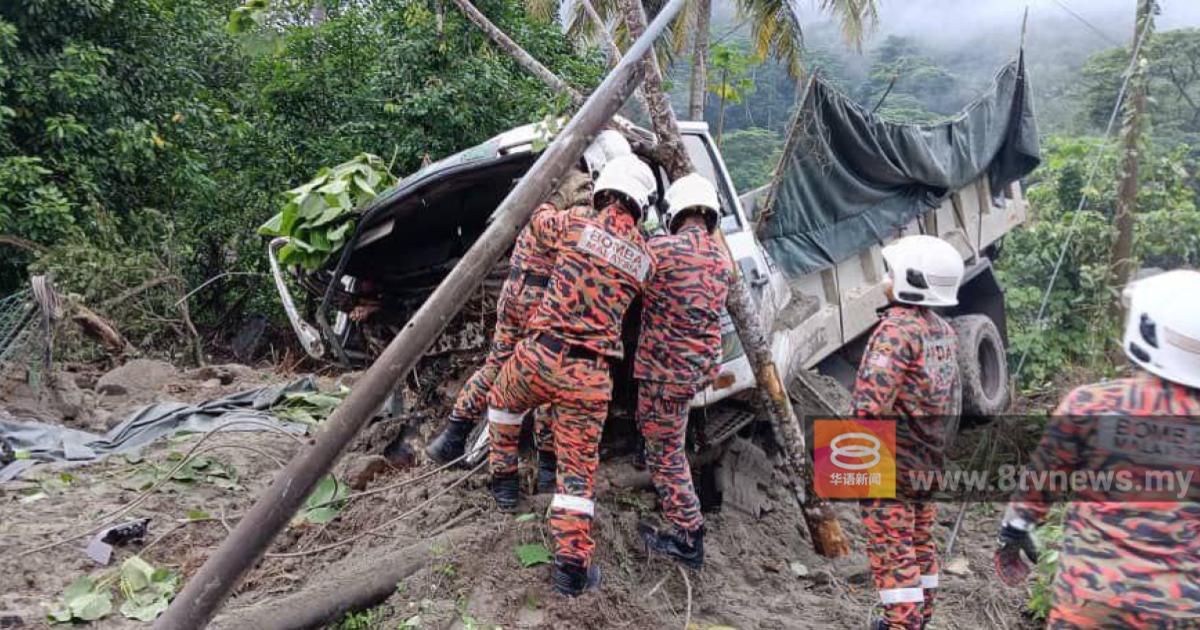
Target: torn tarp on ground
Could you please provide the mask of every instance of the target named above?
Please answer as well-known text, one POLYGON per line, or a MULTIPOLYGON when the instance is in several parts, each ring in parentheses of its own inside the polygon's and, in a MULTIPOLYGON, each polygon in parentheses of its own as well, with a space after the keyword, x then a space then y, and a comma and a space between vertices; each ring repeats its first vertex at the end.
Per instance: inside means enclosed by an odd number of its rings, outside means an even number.
POLYGON ((770 217, 759 234, 770 253, 789 274, 804 274, 831 266, 894 235, 904 224, 940 204, 946 195, 987 173, 994 192, 1032 171, 1040 161, 1036 122, 1023 61, 1015 61, 1001 69, 990 89, 949 122, 925 125, 886 123, 818 78, 812 80, 795 118, 779 173, 768 201, 770 217))
POLYGON ((0 410, 0 436, 16 450, 29 452, 29 458, 12 462, 0 469, 0 483, 11 480, 37 462, 64 462, 81 463, 99 460, 111 454, 133 451, 159 438, 183 432, 206 433, 231 424, 229 431, 258 431, 268 427, 277 427, 296 434, 303 434, 306 429, 304 425, 277 420, 268 410, 290 393, 316 391, 312 377, 304 377, 286 384, 263 387, 192 405, 176 402, 161 402, 143 407, 103 435, 35 421, 19 421, 0 410))

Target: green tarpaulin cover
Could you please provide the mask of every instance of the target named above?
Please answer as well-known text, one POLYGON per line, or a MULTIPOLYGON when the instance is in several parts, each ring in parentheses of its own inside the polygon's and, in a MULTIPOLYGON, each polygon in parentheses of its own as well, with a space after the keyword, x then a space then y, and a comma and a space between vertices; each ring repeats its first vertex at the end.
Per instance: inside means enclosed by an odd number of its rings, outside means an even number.
POLYGON ((986 172, 995 191, 1030 172, 1039 162, 1038 134, 1023 64, 1019 59, 1001 69, 990 89, 948 122, 924 125, 885 122, 817 78, 811 81, 790 133, 781 168, 768 201, 770 217, 759 232, 767 249, 788 274, 802 274, 826 268, 894 235, 901 226, 941 203, 945 196, 986 172))

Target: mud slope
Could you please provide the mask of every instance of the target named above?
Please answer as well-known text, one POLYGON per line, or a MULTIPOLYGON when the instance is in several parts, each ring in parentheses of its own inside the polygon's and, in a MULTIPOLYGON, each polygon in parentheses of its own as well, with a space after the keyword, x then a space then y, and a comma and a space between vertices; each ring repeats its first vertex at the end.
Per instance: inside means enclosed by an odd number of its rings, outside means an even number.
MULTIPOLYGON (((624 458, 601 464, 595 532, 604 580, 602 591, 568 601, 551 592, 547 565, 523 567, 514 550, 522 544, 550 544, 544 518, 549 496, 525 497, 519 517, 493 511, 482 471, 448 470, 420 479, 431 468, 420 459, 383 467, 365 487, 373 493, 351 501, 331 523, 294 525, 274 544, 270 556, 252 571, 222 613, 229 616, 307 589, 319 588, 326 575, 368 564, 386 550, 398 549, 436 533, 453 531, 461 542, 448 548, 435 546, 417 572, 400 583, 385 602, 342 628, 683 628, 688 615, 693 628, 864 628, 874 600, 855 505, 839 504, 841 519, 855 543, 855 554, 833 563, 815 556, 799 527, 803 520, 767 467, 757 476, 744 474, 745 468, 723 475, 725 503, 721 511, 708 514, 707 565, 701 571, 682 574, 673 564, 646 555, 635 531, 640 518, 653 518, 657 508, 653 492, 630 479, 643 479, 624 458)), ((168 466, 200 440, 198 436, 159 441, 136 458, 117 457, 61 475, 44 467, 40 476, 0 487, 0 617, 18 616, 26 628, 44 626, 46 607, 78 576, 111 577, 122 560, 132 554, 190 577, 285 461, 301 448, 293 439, 274 433, 215 435, 203 445, 220 447, 204 454, 216 464, 236 471, 236 488, 212 480, 168 481, 146 496, 137 488, 148 465, 168 466), (99 518, 141 498, 127 516, 153 519, 146 543, 118 549, 111 567, 98 567, 82 553, 85 537, 24 556, 18 554, 85 531, 99 518)), ((959 547, 965 555, 952 575, 943 574, 943 592, 933 628, 1014 628, 1026 623, 1018 611, 1026 593, 1003 589, 991 577, 991 555, 998 510, 988 505, 970 508, 959 547)), ((414 384, 421 406, 393 420, 371 425, 337 469, 339 477, 347 480, 399 433, 413 454, 445 405, 463 366, 455 362, 426 365, 414 384)), ((238 370, 237 376, 171 373, 151 391, 135 391, 136 402, 166 398, 198 400, 283 377, 238 370)), ((103 425, 132 401, 87 389, 91 379, 79 378, 87 407, 78 416, 103 425)), ((114 585, 114 611, 92 628, 149 627, 119 615, 121 596, 114 585)), ((943 539, 957 506, 942 506, 938 536, 943 539)))

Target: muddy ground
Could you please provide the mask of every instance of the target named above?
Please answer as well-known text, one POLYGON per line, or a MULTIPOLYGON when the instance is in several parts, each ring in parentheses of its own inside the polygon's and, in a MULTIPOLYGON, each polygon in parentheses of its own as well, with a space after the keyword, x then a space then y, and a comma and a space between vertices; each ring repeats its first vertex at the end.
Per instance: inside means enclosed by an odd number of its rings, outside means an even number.
MULTIPOLYGON (((547 565, 524 567, 514 551, 521 544, 548 544, 544 515, 549 496, 526 497, 519 516, 494 512, 485 487, 486 475, 454 468, 413 482, 432 468, 418 452, 470 367, 469 359, 428 362, 408 385, 409 412, 370 425, 338 467, 339 478, 361 481, 373 494, 352 500, 332 523, 293 525, 273 546, 269 555, 250 574, 224 609, 224 627, 236 627, 237 614, 319 585, 325 575, 369 568, 383 553, 404 547, 432 534, 454 533, 456 544, 432 547, 417 572, 399 583, 388 601, 329 627, 356 628, 681 628, 689 618, 691 628, 864 628, 876 597, 870 581, 855 504, 838 504, 839 514, 856 547, 851 557, 831 562, 814 555, 803 531, 800 514, 769 466, 746 466, 734 460, 756 454, 749 442, 739 442, 717 475, 726 500, 719 512, 709 512, 706 568, 684 575, 673 564, 646 555, 635 531, 639 519, 653 517, 657 507, 653 491, 630 480, 643 479, 626 455, 602 463, 595 530, 604 581, 602 591, 566 601, 549 588, 547 565), (377 457, 389 443, 389 459, 377 457)), ((150 464, 166 467, 203 438, 194 435, 158 441, 135 458, 119 456, 64 472, 42 465, 35 474, 0 487, 0 628, 45 626, 47 609, 78 576, 111 577, 122 560, 134 553, 153 564, 190 577, 229 531, 282 464, 304 446, 277 432, 214 435, 205 442, 215 466, 235 472, 236 486, 218 480, 166 481, 127 515, 152 520, 145 542, 118 549, 110 567, 100 567, 82 553, 85 537, 38 549, 92 529, 98 519, 140 497, 137 487, 150 464)), ((143 403, 168 399, 196 402, 291 377, 237 366, 180 371, 163 364, 146 363, 123 382, 82 366, 71 372, 65 412, 60 396, 39 396, 11 380, 0 389, 0 408, 100 432, 143 403)), ((954 559, 946 559, 934 628, 1011 628, 1031 626, 1021 612, 1025 591, 1005 589, 992 577, 991 556, 999 506, 979 505, 969 508, 954 559)), ((114 585, 114 612, 91 626, 101 628, 149 626, 116 612, 122 599, 114 585)), ((944 541, 958 506, 941 505, 937 537, 944 541)), ((334 377, 319 381, 332 389, 334 377)))

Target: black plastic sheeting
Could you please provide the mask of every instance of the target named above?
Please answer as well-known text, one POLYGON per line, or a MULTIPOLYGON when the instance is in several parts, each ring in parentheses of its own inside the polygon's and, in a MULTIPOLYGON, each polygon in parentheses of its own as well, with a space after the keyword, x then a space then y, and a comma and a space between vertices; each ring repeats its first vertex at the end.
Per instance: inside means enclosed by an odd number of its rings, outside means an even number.
POLYGON ((140 408, 103 435, 32 420, 16 420, 0 409, 0 437, 14 449, 28 452, 31 457, 0 465, 0 483, 12 480, 39 462, 73 465, 95 461, 113 454, 135 451, 159 438, 181 433, 206 433, 225 427, 230 431, 256 431, 277 428, 302 436, 306 430, 305 425, 277 420, 270 412, 271 407, 282 400, 286 393, 316 391, 312 377, 306 376, 288 383, 253 389, 193 405, 177 402, 160 402, 140 408))
POLYGON ((769 200, 770 217, 759 233, 769 252, 788 274, 802 274, 826 268, 894 235, 903 225, 937 205, 948 195, 986 172, 995 191, 1031 172, 1040 163, 1037 126, 1023 61, 1019 59, 1000 69, 991 88, 948 122, 925 125, 884 122, 818 78, 811 81, 793 123, 782 164, 769 200))

